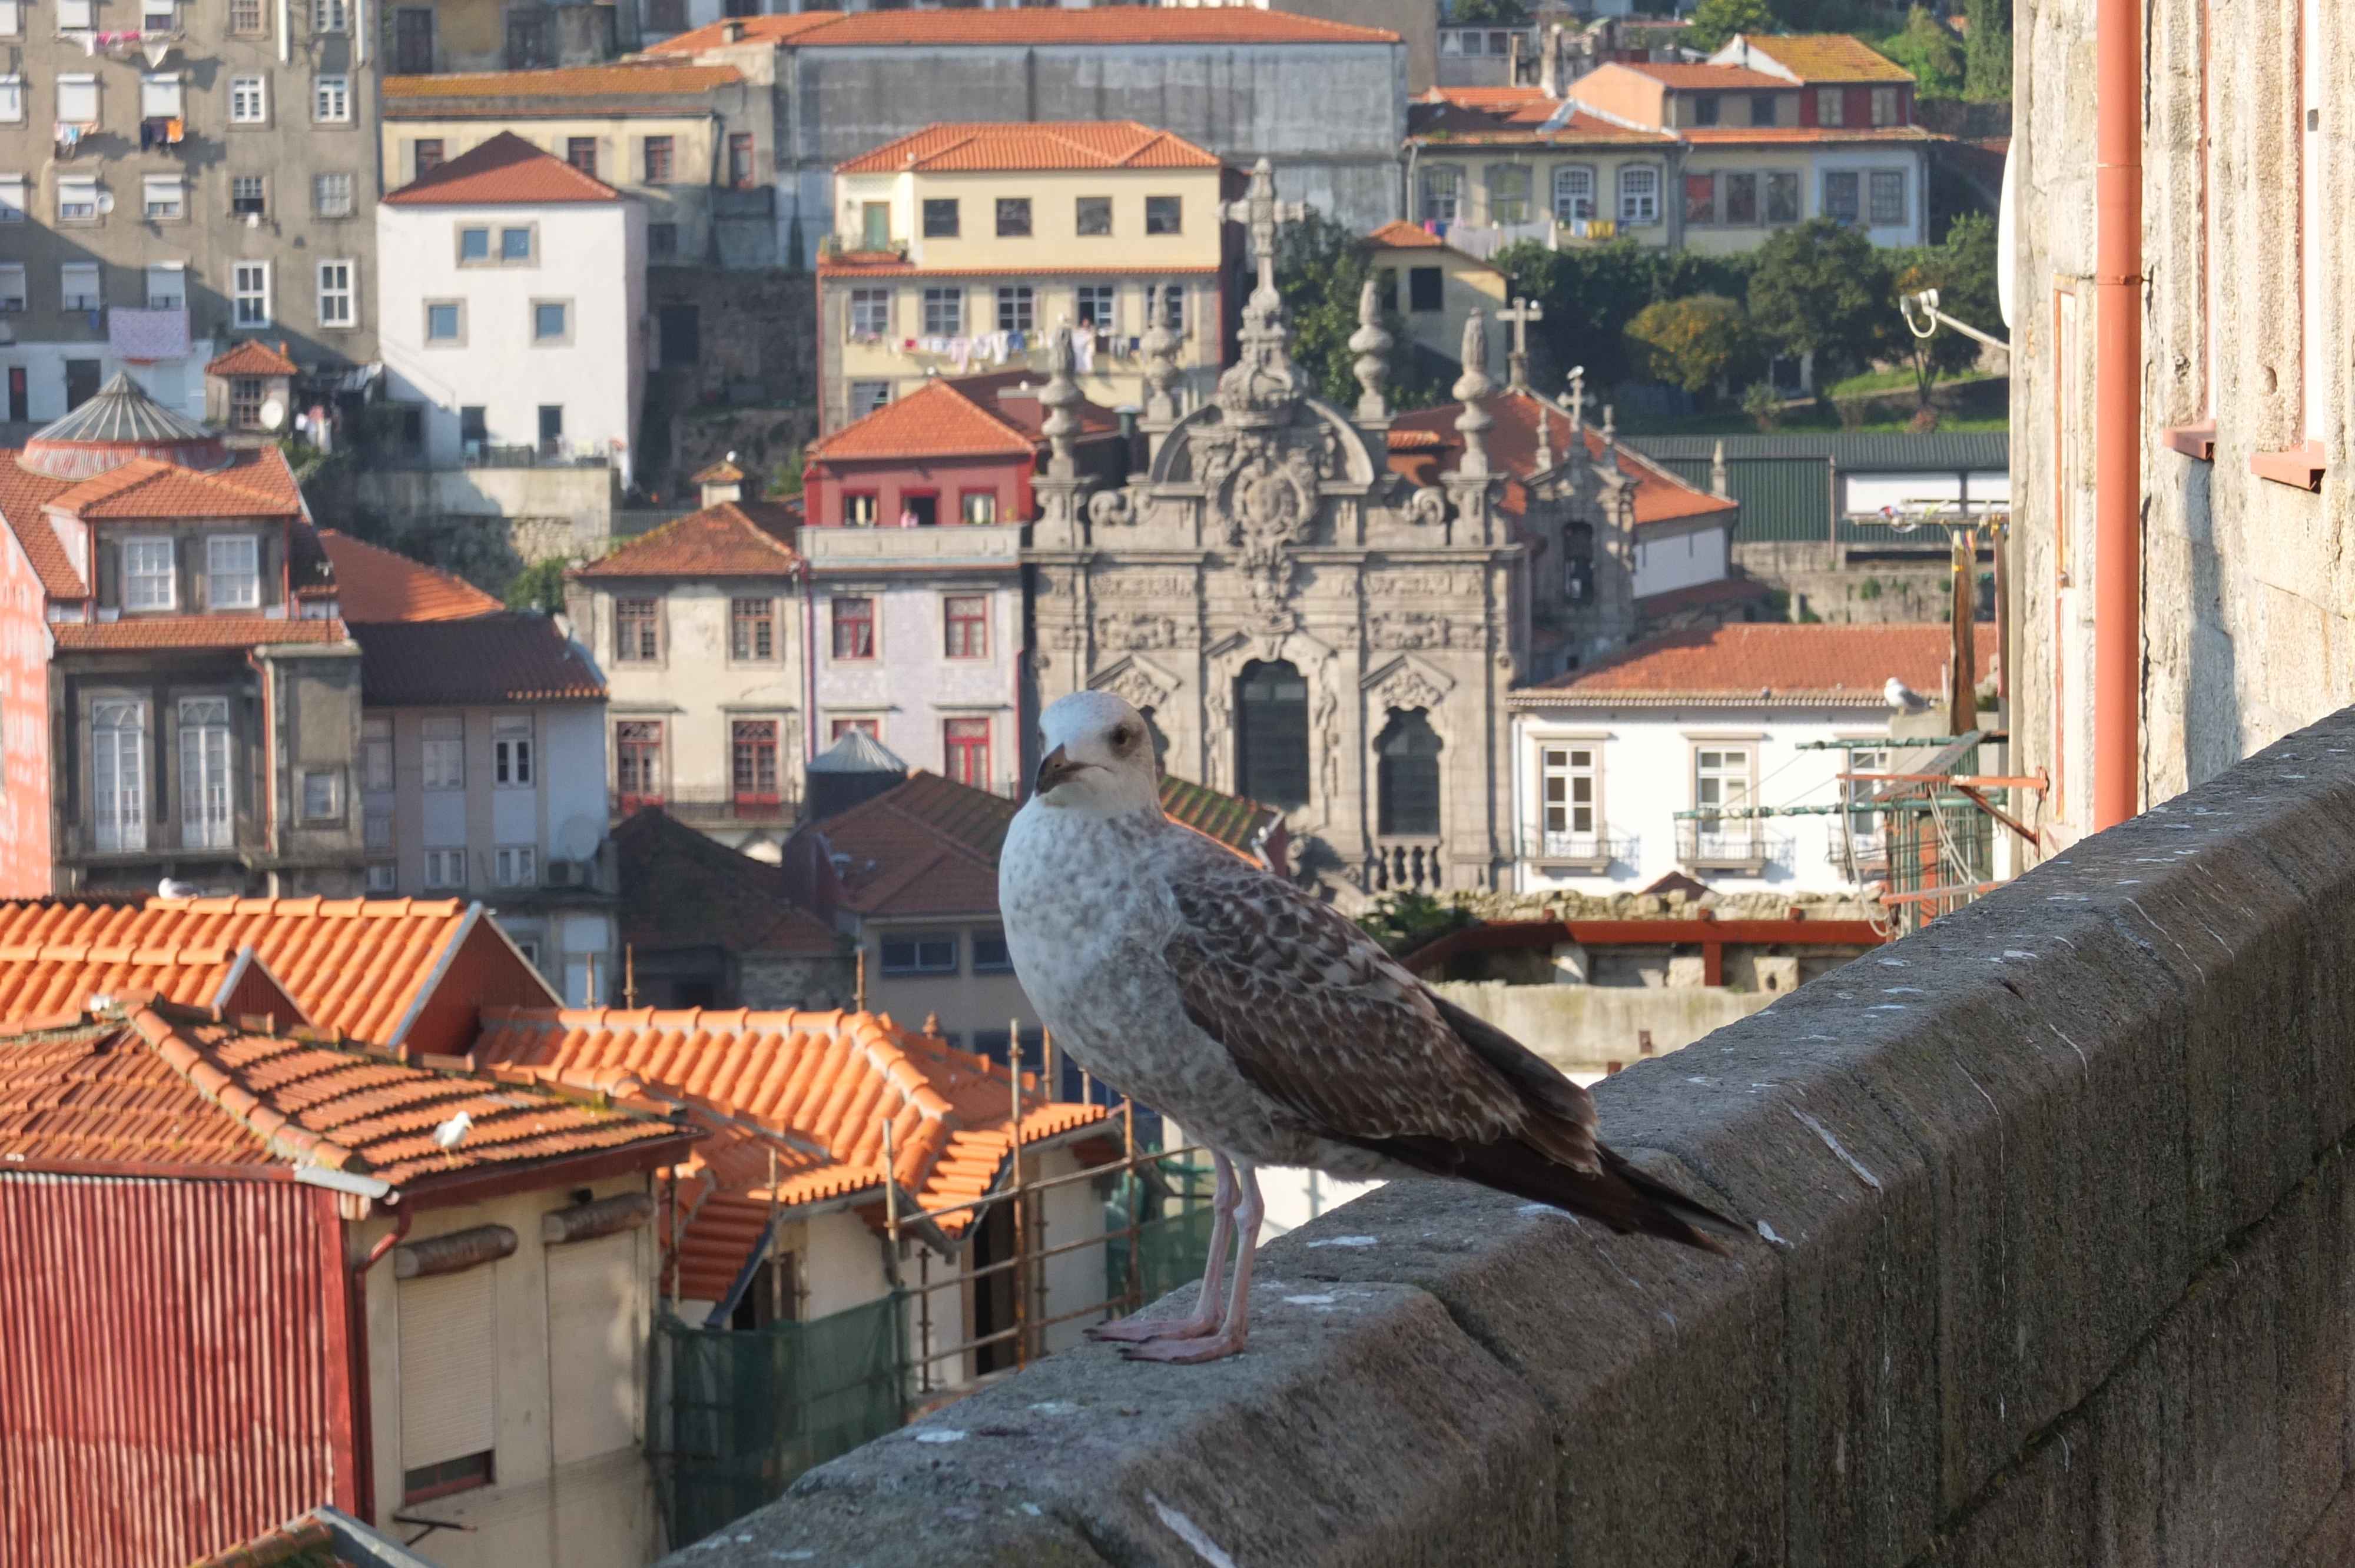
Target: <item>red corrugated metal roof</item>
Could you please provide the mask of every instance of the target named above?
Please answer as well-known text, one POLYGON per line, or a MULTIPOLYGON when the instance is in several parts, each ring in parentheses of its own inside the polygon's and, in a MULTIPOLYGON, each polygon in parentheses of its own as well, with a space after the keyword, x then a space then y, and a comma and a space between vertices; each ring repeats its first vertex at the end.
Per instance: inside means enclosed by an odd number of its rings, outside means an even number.
MULTIPOLYGON (((881 1213, 882 1124, 892 1123, 897 1185, 928 1213, 982 1196, 994 1189, 1013 1143, 1008 1070, 872 1013, 592 1010, 486 1012, 477 1059, 560 1070, 576 1081, 678 1101, 709 1135, 679 1171, 684 1245, 679 1250, 680 1294, 700 1301, 722 1298, 767 1219, 771 1159, 778 1174, 775 1204, 787 1208, 868 1195, 881 1213)), ((1034 1143, 1108 1119, 1103 1107, 1050 1103, 1026 1107, 1021 1136, 1034 1143)), ((971 1221, 969 1212, 939 1216, 942 1230, 958 1234, 971 1221)), ((1035 1075, 1024 1075, 1025 1102, 1039 1092, 1035 1075)))

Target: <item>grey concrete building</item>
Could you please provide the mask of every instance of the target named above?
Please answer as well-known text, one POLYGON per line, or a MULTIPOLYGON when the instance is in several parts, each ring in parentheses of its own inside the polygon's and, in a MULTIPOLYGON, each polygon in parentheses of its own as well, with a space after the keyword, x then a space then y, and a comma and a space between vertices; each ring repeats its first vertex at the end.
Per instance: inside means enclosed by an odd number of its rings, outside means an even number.
POLYGON ((725 19, 666 40, 653 53, 738 67, 748 80, 773 80, 774 143, 758 150, 773 160, 780 260, 789 266, 813 262, 832 225, 836 165, 934 122, 1133 119, 1192 142, 1241 166, 1267 156, 1278 166, 1281 193, 1364 233, 1402 214, 1399 151, 1406 132, 1408 45, 1386 29, 1244 8, 1123 8, 823 12, 725 19))
MULTIPOLYGON (((2355 306, 2346 287, 2355 249, 2355 166, 2344 156, 2355 90, 2355 34, 2333 0, 2243 7, 2164 0, 2148 10, 2141 124, 2140 386, 2129 388, 2138 477, 2140 635, 2118 652, 2138 676, 2140 801, 2162 801, 2355 698, 2355 565, 2348 450, 2355 404, 2355 306)), ((2097 227, 2094 0, 2023 0, 2017 12, 2012 190, 2017 259, 2008 280, 2013 348, 2013 659, 2009 721, 2025 774, 2048 769, 2047 842, 2065 846, 2092 822, 2095 653, 2107 622, 2096 614, 2097 227)))
POLYGON ((62 5, 1 5, 0 95, 0 365, 8 421, 55 419, 126 366, 175 412, 203 416, 202 366, 234 339, 266 336, 322 380, 375 358, 372 310, 377 61, 355 0, 233 0, 205 6, 168 0, 63 0, 62 5))

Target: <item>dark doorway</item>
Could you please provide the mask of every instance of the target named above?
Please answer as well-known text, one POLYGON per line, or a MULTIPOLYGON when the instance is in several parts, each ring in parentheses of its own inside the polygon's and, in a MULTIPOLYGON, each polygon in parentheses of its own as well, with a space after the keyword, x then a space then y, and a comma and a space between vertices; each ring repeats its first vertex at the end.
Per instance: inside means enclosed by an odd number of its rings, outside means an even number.
POLYGON ((1280 662, 1247 663, 1237 683, 1237 754, 1240 793, 1262 803, 1287 810, 1307 804, 1311 794, 1307 683, 1291 662, 1280 662))
POLYGON ((1427 721, 1425 710, 1394 711, 1378 741, 1379 832, 1385 836, 1437 837, 1441 831, 1440 765, 1441 741, 1427 721))
POLYGON ((95 395, 99 389, 101 362, 95 359, 69 359, 64 362, 68 411, 78 408, 95 395))
POLYGON ((26 367, 16 366, 9 369, 7 377, 8 418, 13 422, 25 422, 29 419, 27 374, 26 367))
MULTIPOLYGON (((978 1340, 1016 1329, 1018 1293, 1024 1270, 1018 1266, 972 1281, 973 1339, 978 1340)), ((1000 1202, 993 1206, 973 1232, 971 1271, 975 1272, 1016 1257, 1014 1215, 1011 1203, 1000 1202)), ((1010 1336, 975 1351, 975 1372, 986 1373, 1018 1365, 1016 1339, 1010 1336)))
POLYGON ((903 497, 903 507, 919 526, 932 526, 937 524, 937 497, 932 495, 908 495, 903 497))
POLYGON ((729 1327, 737 1331, 756 1330, 779 1320, 794 1320, 799 1318, 798 1258, 792 1251, 762 1259, 730 1318, 729 1327))
POLYGON ((433 68, 433 11, 423 7, 402 7, 396 14, 395 60, 397 73, 404 75, 430 74, 433 68))
POLYGON ((658 311, 662 367, 666 368, 692 367, 700 361, 699 306, 688 304, 663 304, 658 311))

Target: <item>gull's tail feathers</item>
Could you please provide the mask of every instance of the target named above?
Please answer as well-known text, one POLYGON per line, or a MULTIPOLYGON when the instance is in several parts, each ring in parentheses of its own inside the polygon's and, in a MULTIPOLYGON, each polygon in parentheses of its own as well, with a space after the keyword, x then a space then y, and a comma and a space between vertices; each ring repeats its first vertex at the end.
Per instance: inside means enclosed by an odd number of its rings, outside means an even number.
POLYGON ((1465 1181, 1596 1221, 1619 1233, 1648 1234, 1729 1256, 1729 1249, 1709 1230, 1740 1231, 1737 1222, 1639 1170, 1611 1149, 1596 1144, 1599 1170, 1587 1171, 1561 1162, 1523 1138, 1510 1137, 1480 1146, 1432 1138, 1409 1137, 1368 1142, 1365 1146, 1433 1174, 1465 1181))

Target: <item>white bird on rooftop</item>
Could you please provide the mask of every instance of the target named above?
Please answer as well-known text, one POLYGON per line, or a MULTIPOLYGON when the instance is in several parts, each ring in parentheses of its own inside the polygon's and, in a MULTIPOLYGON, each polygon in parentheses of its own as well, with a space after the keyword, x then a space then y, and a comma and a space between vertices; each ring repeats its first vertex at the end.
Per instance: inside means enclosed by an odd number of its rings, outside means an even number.
POLYGON ((1923 713, 1932 705, 1932 699, 1914 691, 1897 676, 1891 675, 1884 684, 1884 697, 1891 708, 1909 715, 1923 713))
POLYGON ((465 1138, 473 1124, 473 1118, 468 1111, 462 1109, 436 1128, 432 1136, 435 1145, 445 1151, 454 1150, 465 1138))
POLYGON ((160 896, 173 899, 192 898, 202 896, 204 890, 199 885, 165 876, 159 881, 157 892, 160 896))
POLYGON ((1024 991, 1068 1054, 1095 1076, 1174 1119, 1212 1149, 1217 1177, 1209 1262, 1196 1310, 1179 1322, 1126 1319, 1094 1330, 1139 1360, 1206 1361, 1243 1349, 1254 1249, 1263 1210, 1254 1171, 1262 1163, 1312 1167, 1346 1179, 1453 1176, 1585 1215, 1621 1232, 1641 1232, 1723 1252, 1697 1224, 1732 1222, 1642 1172, 1599 1142, 1591 1097, 1507 1034, 1434 994, 1350 922, 1319 900, 1164 816, 1148 725, 1132 705, 1109 693, 1063 696, 1044 714, 1045 748, 1034 795, 1012 822, 1000 859, 999 891, 1007 944, 1024 991), (1229 1243, 1237 1245, 1232 1289, 1220 1299, 1229 1243))

